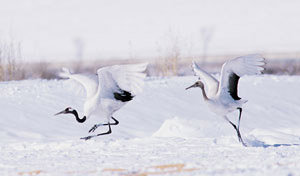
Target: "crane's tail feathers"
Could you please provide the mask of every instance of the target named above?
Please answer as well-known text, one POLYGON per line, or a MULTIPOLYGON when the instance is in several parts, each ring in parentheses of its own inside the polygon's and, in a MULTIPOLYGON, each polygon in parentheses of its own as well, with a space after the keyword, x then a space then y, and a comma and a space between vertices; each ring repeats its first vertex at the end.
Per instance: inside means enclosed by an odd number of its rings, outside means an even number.
POLYGON ((59 76, 63 78, 69 78, 71 74, 70 70, 68 68, 64 67, 63 67, 61 72, 58 73, 58 77, 59 76))

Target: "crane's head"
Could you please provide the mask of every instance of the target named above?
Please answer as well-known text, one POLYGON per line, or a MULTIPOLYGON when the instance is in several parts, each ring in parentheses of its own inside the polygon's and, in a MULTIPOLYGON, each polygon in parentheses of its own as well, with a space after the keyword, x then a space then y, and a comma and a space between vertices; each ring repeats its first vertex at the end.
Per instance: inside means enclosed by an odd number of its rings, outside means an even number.
POLYGON ((70 113, 74 114, 74 112, 75 110, 70 107, 67 107, 66 109, 62 111, 55 114, 54 113, 55 116, 61 114, 66 114, 70 113))
POLYGON ((77 121, 77 122, 81 123, 85 122, 87 118, 86 117, 85 115, 84 117, 80 119, 78 116, 78 114, 76 110, 71 108, 72 107, 67 107, 66 109, 62 111, 55 114, 54 113, 55 116, 61 114, 73 114, 75 117, 77 121))
POLYGON ((204 86, 204 85, 200 80, 194 83, 194 84, 189 87, 186 88, 186 90, 191 88, 198 87, 202 88, 203 90, 204 86))

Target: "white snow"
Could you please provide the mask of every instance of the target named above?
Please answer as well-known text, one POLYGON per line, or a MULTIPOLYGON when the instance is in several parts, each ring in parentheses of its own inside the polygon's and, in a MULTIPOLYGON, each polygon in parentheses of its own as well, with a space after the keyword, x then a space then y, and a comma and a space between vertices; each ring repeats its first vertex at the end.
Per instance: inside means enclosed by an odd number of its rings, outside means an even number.
MULTIPOLYGON (((85 96, 83 88, 73 80, 31 80, 4 82, 0 83, 0 103, 1 107, 0 128, 0 175, 54 175, 129 175, 133 176, 144 175, 269 175, 299 175, 300 163, 300 127, 299 108, 300 96, 297 92, 300 86, 300 76, 275 76, 265 75, 258 77, 244 77, 240 80, 239 89, 240 97, 249 101, 244 105, 241 127, 242 136, 249 147, 244 147, 238 142, 235 130, 226 121, 210 112, 203 101, 200 89, 184 90, 198 78, 194 77, 175 77, 166 79, 154 78, 148 78, 143 92, 114 115, 121 123, 117 126, 113 126, 111 135, 103 136, 87 141, 78 139, 87 135, 88 130, 97 122, 102 122, 106 119, 92 117, 84 124, 77 123, 74 117, 70 115, 52 116, 56 113, 70 106, 79 111, 82 117, 82 106, 85 96)), ((238 112, 233 112, 229 117, 236 123, 238 112)), ((107 127, 100 127, 94 133, 107 131, 107 127)))

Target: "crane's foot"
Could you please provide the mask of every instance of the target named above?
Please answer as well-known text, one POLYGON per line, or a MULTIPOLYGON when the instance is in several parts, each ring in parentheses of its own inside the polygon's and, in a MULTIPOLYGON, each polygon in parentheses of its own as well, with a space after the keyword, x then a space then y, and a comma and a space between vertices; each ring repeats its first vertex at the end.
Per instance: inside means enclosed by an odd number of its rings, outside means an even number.
POLYGON ((247 144, 245 142, 241 141, 242 145, 245 147, 247 147, 247 144))
POLYGON ((244 142, 242 138, 239 130, 236 126, 237 125, 233 124, 230 120, 229 122, 234 128, 236 130, 239 142, 240 142, 244 145, 243 146, 247 147, 246 143, 244 142))
POLYGON ((241 142, 244 147, 247 147, 247 145, 243 140, 240 134, 240 132, 238 138, 239 136, 239 142, 241 142))
POLYGON ((89 131, 89 133, 94 132, 98 127, 102 125, 103 124, 95 124, 89 131))
POLYGON ((86 137, 79 138, 81 139, 88 140, 92 138, 93 137, 95 136, 88 136, 86 137))
POLYGON ((241 142, 243 145, 243 146, 247 147, 246 143, 244 142, 241 136, 239 129, 235 130, 237 131, 237 135, 240 143, 241 142))
POLYGON ((88 140, 94 137, 101 136, 102 135, 106 135, 112 133, 110 124, 108 124, 109 128, 110 129, 106 132, 95 135, 93 135, 85 137, 79 138, 81 139, 88 140))
POLYGON ((113 123, 109 123, 101 124, 102 123, 98 124, 95 124, 89 131, 89 133, 93 132, 100 126, 114 125, 118 125, 119 123, 120 122, 113 117, 110 118, 114 121, 113 123))

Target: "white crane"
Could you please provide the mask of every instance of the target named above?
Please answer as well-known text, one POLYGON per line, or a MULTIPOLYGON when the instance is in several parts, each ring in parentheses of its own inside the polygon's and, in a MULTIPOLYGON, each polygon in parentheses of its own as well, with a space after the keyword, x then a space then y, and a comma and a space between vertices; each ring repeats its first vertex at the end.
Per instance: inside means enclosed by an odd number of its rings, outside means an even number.
POLYGON ((86 98, 83 109, 84 113, 82 118, 79 118, 78 114, 76 110, 69 107, 54 115, 65 114, 73 114, 78 122, 81 123, 85 122, 87 118, 91 116, 95 116, 107 118, 107 123, 101 124, 102 123, 96 124, 89 130, 89 133, 94 131, 100 126, 108 126, 108 130, 107 132, 89 136, 81 138, 87 140, 94 137, 111 133, 111 125, 118 125, 119 123, 112 115, 135 96, 139 92, 141 91, 144 83, 144 79, 146 75, 144 72, 147 66, 147 62, 142 64, 117 65, 106 67, 101 68, 97 70, 97 75, 93 75, 73 74, 67 69, 63 67, 63 72, 59 74, 61 77, 73 79, 82 84, 86 91, 86 98), (114 122, 112 124, 110 121, 111 118, 114 122))
POLYGON ((246 100, 242 100, 238 95, 238 82, 240 77, 246 75, 251 75, 260 74, 264 70, 263 66, 265 65, 264 58, 256 53, 251 55, 242 56, 234 59, 230 60, 223 64, 221 72, 220 81, 216 79, 211 75, 205 71, 200 68, 194 61, 192 65, 193 70, 198 77, 199 75, 199 81, 196 82, 191 86, 185 89, 188 89, 194 87, 200 87, 202 90, 203 97, 205 101, 208 105, 210 109, 218 115, 222 116, 235 128, 239 140, 245 147, 246 145, 242 138, 239 130, 242 111, 242 105, 248 101, 246 100), (239 117, 237 126, 228 119, 226 115, 235 110, 239 110, 239 117))

